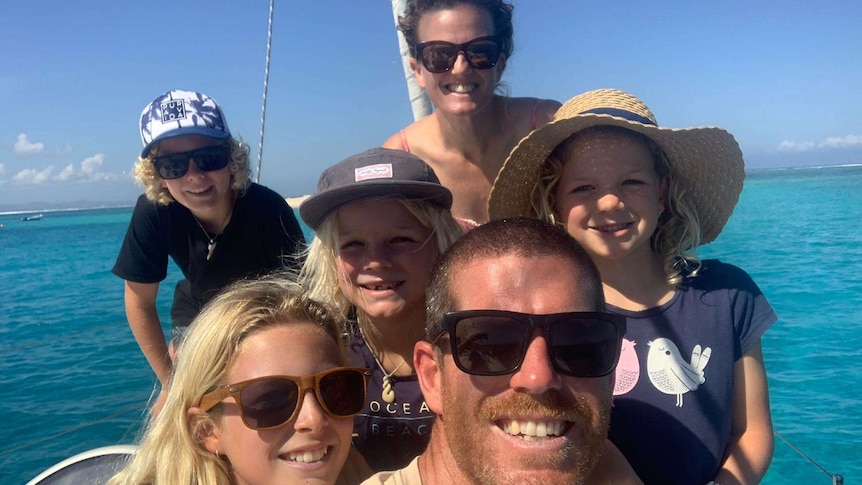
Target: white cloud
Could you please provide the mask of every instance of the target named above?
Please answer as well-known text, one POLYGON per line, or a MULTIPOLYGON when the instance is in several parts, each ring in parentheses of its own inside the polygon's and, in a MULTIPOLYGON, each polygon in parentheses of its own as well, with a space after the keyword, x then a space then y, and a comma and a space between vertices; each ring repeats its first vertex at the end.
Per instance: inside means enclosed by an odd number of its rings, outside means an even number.
MULTIPOLYGON (((108 172, 102 170, 104 163, 104 154, 99 153, 87 158, 80 162, 80 168, 73 162, 56 172, 54 165, 50 165, 43 169, 30 168, 21 170, 12 177, 10 183, 18 185, 29 185, 92 182, 124 180, 132 178, 129 174, 108 172)), ((0 175, 6 169, 0 163, 0 175)))
POLYGON ((842 137, 828 137, 818 142, 809 141, 799 142, 785 140, 778 145, 778 150, 784 152, 803 152, 818 149, 836 149, 862 147, 862 135, 849 135, 842 137))
POLYGON ((60 181, 66 181, 70 180, 75 173, 74 164, 69 164, 54 177, 53 176, 53 180, 60 181))
POLYGON ((796 142, 785 140, 778 145, 778 150, 784 152, 801 152, 809 150, 815 147, 815 142, 796 142))
POLYGON ((0 164, 0 175, 4 174, 5 172, 5 164, 1 163, 0 164))
POLYGON ((34 169, 25 169, 20 171, 12 177, 12 183, 22 185, 37 185, 49 180, 54 169, 53 165, 50 165, 41 171, 34 169))
POLYGON ((819 146, 827 148, 850 148, 860 146, 862 146, 862 135, 848 135, 844 137, 830 137, 820 142, 819 146))
POLYGON ((104 154, 98 153, 91 157, 85 158, 81 163, 81 171, 85 174, 91 176, 97 174, 104 162, 104 154))
POLYGON ((14 152, 23 155, 32 155, 41 153, 45 150, 44 144, 38 142, 34 143, 28 140, 26 134, 22 133, 17 136, 14 146, 14 152))
POLYGON ((93 181, 108 180, 116 180, 122 177, 120 175, 102 171, 101 169, 104 163, 104 154, 98 153, 81 161, 81 175, 87 180, 93 181))

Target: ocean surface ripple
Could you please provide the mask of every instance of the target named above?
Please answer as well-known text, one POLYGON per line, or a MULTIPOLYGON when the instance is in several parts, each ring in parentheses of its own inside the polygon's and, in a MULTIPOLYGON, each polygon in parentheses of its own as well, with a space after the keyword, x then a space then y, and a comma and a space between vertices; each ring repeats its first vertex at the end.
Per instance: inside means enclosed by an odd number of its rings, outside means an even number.
MULTIPOLYGON (((124 317, 122 282, 110 272, 131 214, 131 208, 47 212, 41 221, 22 222, 19 215, 0 215, 0 332, 0 372, 5 378, 0 394, 0 483, 24 483, 46 468, 72 455, 100 446, 134 443, 147 416, 146 406, 155 388, 155 379, 134 340, 124 317)), ((750 171, 740 201, 728 225, 717 240, 700 251, 702 257, 716 258, 740 266, 751 274, 778 313, 780 321, 763 336, 764 356, 769 376, 771 403, 775 430, 830 473, 841 473, 850 484, 862 480, 862 366, 859 361, 862 356, 862 226, 858 221, 862 207, 862 167, 827 168, 750 171)), ((775 455, 764 484, 830 484, 830 478, 778 438, 775 455)), ((160 315, 167 322, 172 289, 180 274, 174 266, 159 291, 160 315)))

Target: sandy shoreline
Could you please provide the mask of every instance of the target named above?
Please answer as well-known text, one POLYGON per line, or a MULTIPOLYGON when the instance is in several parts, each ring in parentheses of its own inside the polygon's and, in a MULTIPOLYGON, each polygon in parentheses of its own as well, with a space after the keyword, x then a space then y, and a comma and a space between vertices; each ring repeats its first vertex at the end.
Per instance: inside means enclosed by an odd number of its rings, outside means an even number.
POLYGON ((285 198, 285 199, 290 206, 294 208, 298 208, 301 203, 306 199, 310 197, 310 195, 304 195, 300 196, 294 197, 289 197, 285 198))

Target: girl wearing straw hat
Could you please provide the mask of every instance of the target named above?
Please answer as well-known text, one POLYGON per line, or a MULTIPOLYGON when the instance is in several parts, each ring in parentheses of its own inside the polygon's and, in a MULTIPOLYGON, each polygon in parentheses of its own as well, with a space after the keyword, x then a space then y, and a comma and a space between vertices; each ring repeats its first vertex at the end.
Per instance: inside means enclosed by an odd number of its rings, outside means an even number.
POLYGON ((313 298, 333 304, 351 319, 349 352, 354 364, 373 369, 368 402, 356 420, 354 444, 374 471, 401 469, 423 451, 429 439, 434 416, 425 403, 413 366, 413 346, 425 336, 425 291, 432 267, 438 256, 463 233, 450 211, 453 196, 440 183, 433 170, 419 158, 403 151, 375 148, 348 158, 326 169, 320 177, 317 192, 300 205, 300 216, 315 233, 300 279, 308 287, 313 298))
POLYGON ((742 190, 745 169, 741 152, 731 133, 715 127, 676 129, 661 128, 643 101, 623 91, 604 89, 581 94, 564 103, 551 122, 525 137, 507 158, 490 194, 489 211, 493 219, 515 216, 536 217, 562 225, 591 254, 601 274, 609 310, 627 317, 628 329, 617 374, 610 437, 646 484, 759 483, 771 462, 774 445, 766 375, 759 338, 778 319, 761 291, 745 271, 717 260, 700 260, 694 253, 699 246, 715 239, 729 218, 742 190))
POLYGON ((414 153, 430 165, 453 194, 452 214, 468 227, 488 221, 487 202, 492 183, 506 156, 521 138, 539 125, 546 123, 560 105, 557 101, 532 98, 511 98, 494 93, 500 84, 503 71, 513 51, 512 5, 499 0, 409 0, 405 17, 399 18, 399 30, 403 33, 411 54, 410 64, 420 87, 425 91, 435 108, 432 114, 411 124, 389 138, 382 146, 414 153))

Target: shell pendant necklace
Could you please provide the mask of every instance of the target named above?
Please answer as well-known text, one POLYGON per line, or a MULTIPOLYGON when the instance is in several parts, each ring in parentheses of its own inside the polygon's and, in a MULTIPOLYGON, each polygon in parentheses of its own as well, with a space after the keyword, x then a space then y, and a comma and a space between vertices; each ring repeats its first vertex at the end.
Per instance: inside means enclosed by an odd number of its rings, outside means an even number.
POLYGON ((392 376, 406 363, 406 359, 402 359, 402 361, 392 372, 387 372, 381 363, 376 354, 369 341, 364 334, 364 333, 360 324, 359 327, 360 333, 373 358, 383 374, 382 388, 381 397, 383 401, 389 404, 396 402, 396 398, 393 386, 391 380, 392 376))
POLYGON ((210 261, 216 248, 217 242, 217 238, 222 234, 226 227, 232 214, 233 203, 232 201, 230 210, 228 212, 222 225, 221 231, 216 233, 211 237, 208 232, 196 216, 192 214, 193 218, 208 240, 206 261, 210 261))

